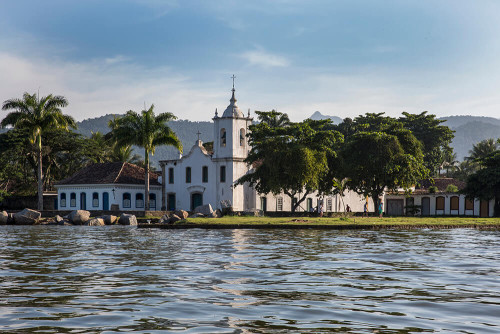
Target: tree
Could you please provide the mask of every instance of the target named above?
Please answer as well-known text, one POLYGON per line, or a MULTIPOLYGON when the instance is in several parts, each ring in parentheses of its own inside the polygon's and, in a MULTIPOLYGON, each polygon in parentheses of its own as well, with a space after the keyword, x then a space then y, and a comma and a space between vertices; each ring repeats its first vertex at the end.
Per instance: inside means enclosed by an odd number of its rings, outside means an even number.
POLYGON ((496 217, 500 217, 500 150, 496 150, 485 157, 480 161, 482 168, 468 177, 466 187, 461 191, 469 198, 479 198, 485 200, 495 199, 494 214, 496 217))
POLYGON ((19 129, 27 129, 29 132, 29 141, 33 144, 37 159, 38 202, 38 209, 43 211, 43 186, 42 157, 42 134, 49 129, 61 129, 68 130, 68 127, 76 128, 76 123, 72 117, 63 114, 61 108, 68 106, 67 100, 62 96, 54 96, 51 94, 41 98, 35 94, 24 93, 23 98, 7 100, 3 103, 2 110, 15 110, 8 114, 1 122, 1 127, 12 126, 19 129))
POLYGON ((498 146, 498 143, 494 140, 496 139, 489 138, 491 139, 486 139, 474 145, 473 146, 472 150, 469 151, 469 157, 466 157, 467 160, 474 162, 479 162, 483 161, 486 157, 490 155, 497 150, 498 146))
POLYGON ((153 104, 148 110, 142 110, 141 115, 131 110, 130 110, 123 116, 110 121, 108 125, 111 127, 111 137, 118 147, 134 145, 144 148, 145 152, 145 210, 149 210, 149 174, 150 170, 149 157, 150 153, 154 155, 155 148, 160 145, 168 145, 173 146, 182 152, 182 144, 176 135, 166 123, 177 118, 171 113, 162 113, 155 116, 153 104))
POLYGON ((393 190, 400 188, 407 190, 428 175, 428 170, 424 165, 422 146, 421 142, 414 136, 410 130, 404 128, 403 123, 396 119, 378 114, 368 113, 355 119, 348 127, 349 134, 344 133, 345 143, 341 148, 339 158, 332 160, 332 164, 329 169, 335 171, 333 175, 337 175, 337 179, 343 180, 347 179, 347 187, 361 195, 371 197, 374 203, 375 212, 380 198, 386 188, 393 190))
POLYGON ((433 175, 439 169, 450 154, 453 155, 452 148, 449 146, 454 136, 454 131, 448 127, 441 124, 446 121, 437 119, 435 115, 429 115, 427 111, 425 111, 419 114, 412 114, 405 112, 401 113, 404 115, 398 119, 406 129, 410 130, 417 139, 423 144, 424 162, 425 166, 430 170, 433 175))
POLYGON ((239 179, 236 183, 241 185, 248 182, 252 186, 260 193, 286 194, 292 199, 292 212, 306 199, 307 195, 318 189, 323 176, 328 169, 327 159, 328 155, 336 154, 332 150, 334 142, 341 140, 342 136, 336 131, 326 130, 327 125, 331 124, 329 120, 320 121, 306 120, 300 123, 289 123, 287 115, 271 111, 271 112, 258 112, 260 123, 250 126, 249 141, 252 148, 245 162, 253 167, 251 171, 239 179))

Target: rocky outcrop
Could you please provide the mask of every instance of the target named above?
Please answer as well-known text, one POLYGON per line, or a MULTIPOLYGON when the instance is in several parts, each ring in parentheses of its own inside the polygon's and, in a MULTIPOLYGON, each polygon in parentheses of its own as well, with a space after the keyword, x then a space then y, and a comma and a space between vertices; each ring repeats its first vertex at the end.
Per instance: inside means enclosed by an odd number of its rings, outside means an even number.
POLYGON ((74 210, 76 211, 72 211, 68 216, 69 221, 74 224, 77 225, 81 225, 86 223, 90 218, 90 212, 85 210, 74 210))
POLYGON ((204 204, 206 205, 199 206, 195 208, 194 212, 196 213, 200 213, 204 215, 204 216, 208 216, 212 215, 213 211, 213 210, 210 204, 204 204))
POLYGON ((112 225, 117 223, 118 221, 118 217, 113 215, 105 215, 101 217, 106 225, 112 225))
POLYGON ((183 210, 178 210, 174 212, 174 216, 175 215, 181 218, 181 219, 185 219, 188 218, 189 214, 187 211, 183 210))
POLYGON ((41 213, 37 211, 29 209, 25 209, 15 214, 14 215, 14 221, 16 225, 32 225, 36 223, 41 217, 41 213))
POLYGON ((8 222, 8 213, 5 211, 1 211, 0 214, 0 225, 6 225, 8 222))
POLYGON ((135 215, 128 214, 122 213, 118 221, 119 224, 122 225, 137 225, 137 219, 135 215))
POLYGON ((170 216, 168 223, 171 224, 172 224, 178 221, 182 220, 184 219, 180 217, 174 214, 174 216, 173 214, 171 218, 170 216))
POLYGON ((104 226, 105 224, 105 223, 104 219, 100 218, 94 218, 89 220, 84 224, 87 226, 104 226))

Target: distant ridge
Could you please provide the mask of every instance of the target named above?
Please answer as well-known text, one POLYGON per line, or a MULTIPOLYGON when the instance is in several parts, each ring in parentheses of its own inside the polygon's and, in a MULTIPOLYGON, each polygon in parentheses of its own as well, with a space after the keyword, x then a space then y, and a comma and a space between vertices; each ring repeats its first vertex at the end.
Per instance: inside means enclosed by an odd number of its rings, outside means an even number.
POLYGON ((309 119, 314 120, 318 120, 331 119, 334 124, 339 124, 343 122, 343 119, 339 117, 335 116, 324 115, 319 112, 320 111, 315 111, 309 118, 309 119))

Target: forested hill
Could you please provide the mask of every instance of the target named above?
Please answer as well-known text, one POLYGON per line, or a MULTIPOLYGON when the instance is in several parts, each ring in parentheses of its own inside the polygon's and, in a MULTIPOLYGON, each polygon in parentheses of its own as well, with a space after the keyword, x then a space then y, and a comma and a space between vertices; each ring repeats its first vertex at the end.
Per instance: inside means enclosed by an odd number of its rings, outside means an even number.
POLYGON ((439 119, 447 121, 443 124, 448 126, 455 131, 455 137, 452 142, 452 146, 457 156, 457 160, 462 161, 465 157, 469 155, 469 150, 472 150, 473 145, 485 139, 494 138, 500 138, 500 119, 490 117, 468 116, 450 116, 441 118, 439 119))
MULTIPOLYGON (((443 124, 455 131, 455 137, 451 145, 457 155, 457 160, 462 161, 467 156, 473 145, 485 139, 494 138, 500 138, 500 119, 490 117, 474 116, 450 116, 439 118, 439 119, 447 121, 443 124)), ((328 119, 329 117, 336 124, 340 123, 342 119, 336 116, 324 115, 317 111, 309 118, 316 120, 328 119)))
MULTIPOLYGON (((198 137, 196 132, 200 131, 200 139, 204 142, 208 142, 213 140, 213 122, 194 122, 186 120, 176 120, 169 123, 170 128, 177 134, 183 145, 185 153, 189 152, 190 148, 194 145, 198 137)), ((107 124, 109 120, 118 115, 110 114, 96 118, 88 119, 77 123, 78 127, 77 132, 89 137, 92 132, 96 132, 98 131, 104 134, 110 131, 107 124)), ((155 168, 159 169, 158 161, 168 159, 178 158, 178 151, 172 147, 161 146, 156 148, 155 154, 151 159, 152 164, 155 168)), ((135 148, 134 153, 144 156, 143 149, 135 148)))

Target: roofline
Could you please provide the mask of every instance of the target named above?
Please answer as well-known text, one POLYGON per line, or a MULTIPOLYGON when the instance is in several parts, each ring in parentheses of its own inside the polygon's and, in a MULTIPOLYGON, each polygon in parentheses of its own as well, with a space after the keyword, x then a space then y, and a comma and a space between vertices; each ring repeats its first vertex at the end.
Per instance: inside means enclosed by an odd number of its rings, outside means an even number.
MULTIPOLYGON (((124 186, 134 186, 143 187, 146 185, 142 184, 134 184, 114 183, 107 183, 103 184, 95 183, 89 183, 87 184, 58 184, 54 185, 55 188, 64 187, 64 186, 73 187, 87 187, 92 185, 93 186, 109 187, 124 186)), ((155 185, 157 184, 150 184, 150 187, 161 187, 161 184, 155 185)))

